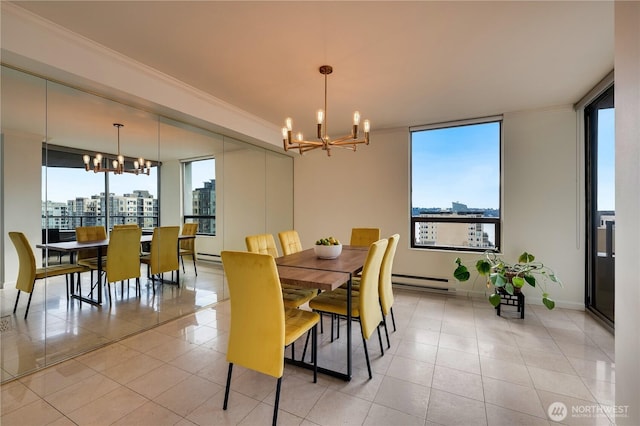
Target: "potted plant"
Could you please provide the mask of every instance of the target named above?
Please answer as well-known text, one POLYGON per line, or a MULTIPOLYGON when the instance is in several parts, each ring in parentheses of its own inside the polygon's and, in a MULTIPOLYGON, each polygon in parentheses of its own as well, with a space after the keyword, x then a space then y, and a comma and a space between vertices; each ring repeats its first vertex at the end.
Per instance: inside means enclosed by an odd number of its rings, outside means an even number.
MULTIPOLYGON (((519 257, 517 263, 507 263, 495 252, 487 251, 476 261, 475 268, 480 275, 487 277, 487 288, 493 287, 494 291, 488 298, 490 303, 496 308, 501 302, 501 294, 513 295, 521 291, 522 286, 526 283, 540 290, 542 294, 542 303, 550 310, 555 307, 555 302, 549 296, 547 287, 549 283, 555 283, 562 287, 562 283, 553 270, 541 262, 535 262, 535 256, 527 252, 522 253, 519 257)), ((471 274, 460 258, 456 258, 455 262, 457 266, 454 272, 454 277, 459 281, 463 282, 469 280, 471 274)))

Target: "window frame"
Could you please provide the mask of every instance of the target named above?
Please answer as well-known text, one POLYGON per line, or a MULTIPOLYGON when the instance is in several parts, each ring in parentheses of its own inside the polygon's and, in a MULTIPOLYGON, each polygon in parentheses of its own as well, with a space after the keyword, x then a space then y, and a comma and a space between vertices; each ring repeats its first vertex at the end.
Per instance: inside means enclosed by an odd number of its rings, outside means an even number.
POLYGON ((502 208, 503 203, 502 194, 503 170, 503 115, 438 123, 427 125, 410 127, 409 150, 409 167, 410 195, 409 199, 410 245, 411 249, 426 250, 436 250, 470 252, 483 252, 488 251, 501 252, 502 246, 502 219, 503 215, 502 208), (499 175, 498 182, 498 217, 480 217, 466 218, 462 215, 453 217, 448 215, 425 217, 413 216, 413 193, 414 184, 413 179, 413 144, 414 134, 423 131, 443 129, 490 123, 499 123, 498 170, 499 175), (416 243, 416 228, 419 223, 465 223, 469 225, 480 224, 494 224, 494 247, 468 247, 445 245, 425 245, 416 243))
MULTIPOLYGON (((201 161, 213 160, 214 164, 214 170, 213 181, 216 182, 215 169, 216 160, 215 156, 205 156, 207 157, 202 157, 180 160, 181 166, 181 175, 183 192, 182 197, 182 220, 183 224, 186 223, 196 222, 200 225, 200 220, 213 220, 214 226, 214 232, 203 232, 201 226, 198 226, 198 230, 196 235, 217 236, 217 219, 216 221, 217 213, 217 188, 215 189, 216 199, 214 202, 214 215, 194 215, 192 209, 192 214, 186 214, 187 193, 192 193, 193 189, 187 187, 188 181, 187 183, 186 172, 187 166, 193 163, 201 161)), ((193 197, 190 197, 191 202, 193 203, 193 197)), ((188 184, 192 184, 191 180, 188 184)), ((193 208, 192 204, 191 209, 193 208)))

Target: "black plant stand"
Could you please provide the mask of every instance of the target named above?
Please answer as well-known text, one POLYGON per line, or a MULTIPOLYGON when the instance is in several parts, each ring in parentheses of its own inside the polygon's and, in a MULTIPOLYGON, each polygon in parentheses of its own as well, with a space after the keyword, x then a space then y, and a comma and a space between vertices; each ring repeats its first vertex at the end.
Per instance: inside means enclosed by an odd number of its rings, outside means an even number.
POLYGON ((505 291, 500 291, 500 303, 496 307, 496 313, 499 317, 501 313, 501 305, 515 306, 517 307, 517 311, 520 312, 520 318, 524 320, 525 308, 525 294, 519 291, 511 295, 505 291))

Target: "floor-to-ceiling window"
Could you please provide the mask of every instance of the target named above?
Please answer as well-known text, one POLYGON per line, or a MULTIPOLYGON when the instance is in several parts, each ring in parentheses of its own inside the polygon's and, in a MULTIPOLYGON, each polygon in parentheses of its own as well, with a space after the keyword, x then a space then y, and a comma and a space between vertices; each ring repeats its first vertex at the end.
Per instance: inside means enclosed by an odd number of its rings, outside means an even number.
POLYGON ((614 320, 614 305, 615 283, 614 274, 615 252, 615 164, 614 89, 612 85, 591 102, 585 109, 586 160, 587 214, 587 275, 586 306, 613 326, 614 320))

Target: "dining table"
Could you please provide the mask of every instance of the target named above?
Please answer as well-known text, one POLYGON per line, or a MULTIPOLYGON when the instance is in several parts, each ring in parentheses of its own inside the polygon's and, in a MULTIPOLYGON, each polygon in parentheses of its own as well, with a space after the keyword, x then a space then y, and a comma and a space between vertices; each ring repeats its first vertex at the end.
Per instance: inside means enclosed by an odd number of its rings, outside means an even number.
MULTIPOLYGON (((93 297, 94 286, 92 285, 90 295, 86 296, 76 293, 76 290, 73 276, 71 277, 70 286, 70 297, 97 306, 102 305, 102 257, 106 254, 103 253, 109 244, 109 238, 105 239, 85 242, 71 241, 37 244, 36 248, 62 252, 70 254, 70 263, 74 263, 76 253, 82 250, 93 249, 97 249, 97 280, 95 286, 97 289, 97 296, 93 297)), ((143 234, 140 240, 140 244, 152 242, 152 235, 148 234, 143 234)), ((195 235, 178 235, 178 242, 181 240, 192 239, 196 237, 195 235)), ((180 268, 177 269, 176 281, 179 285, 180 272, 180 268)), ((179 251, 179 245, 178 243, 176 254, 178 255, 179 251)))
MULTIPOLYGON (((333 259, 319 258, 315 253, 314 248, 279 257, 275 259, 281 283, 289 284, 305 288, 316 288, 327 292, 347 283, 347 372, 339 371, 317 365, 319 372, 348 381, 352 379, 352 320, 351 316, 352 292, 352 278, 362 271, 368 252, 369 247, 353 246, 343 246, 341 254, 333 259)), ((288 361, 299 366, 312 369, 314 365, 301 361, 290 359, 288 361)))

